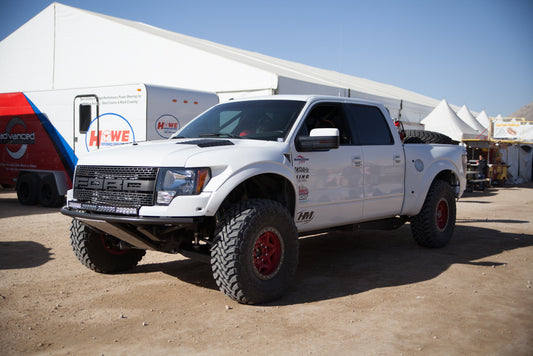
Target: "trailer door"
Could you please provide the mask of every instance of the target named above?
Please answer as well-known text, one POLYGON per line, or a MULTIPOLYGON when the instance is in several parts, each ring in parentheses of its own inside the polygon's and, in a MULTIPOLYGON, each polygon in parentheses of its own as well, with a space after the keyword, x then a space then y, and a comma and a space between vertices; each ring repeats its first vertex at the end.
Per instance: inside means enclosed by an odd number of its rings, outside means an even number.
POLYGON ((74 106, 74 141, 73 145, 76 155, 79 155, 89 151, 89 146, 98 149, 100 144, 100 134, 98 118, 99 116, 99 101, 97 95, 84 95, 75 97, 74 106), (91 131, 95 137, 87 137, 87 135, 91 126, 96 127, 96 130, 91 130, 91 131))

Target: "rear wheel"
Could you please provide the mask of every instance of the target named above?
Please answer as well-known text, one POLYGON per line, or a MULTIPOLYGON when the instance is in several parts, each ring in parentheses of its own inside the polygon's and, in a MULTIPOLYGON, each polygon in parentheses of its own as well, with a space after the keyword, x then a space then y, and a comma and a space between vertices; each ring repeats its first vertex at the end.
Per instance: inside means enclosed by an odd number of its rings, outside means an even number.
POLYGON ((114 273, 128 270, 136 266, 145 254, 145 250, 131 249, 124 249, 120 247, 120 241, 112 236, 93 229, 76 219, 73 219, 71 226, 71 244, 77 259, 88 268, 96 272, 103 273, 114 273))
POLYGON ((56 207, 61 206, 64 200, 64 197, 59 195, 58 192, 56 183, 55 179, 53 175, 45 175, 41 180, 39 186, 39 201, 41 205, 48 207, 56 207))
POLYGON ((39 178, 37 174, 31 173, 27 173, 22 175, 18 178, 16 186, 17 196, 20 203, 24 205, 33 205, 37 204, 39 196, 39 178))
POLYGON ((240 303, 251 304, 263 303, 279 298, 289 286, 296 272, 298 260, 298 243, 296 226, 292 217, 285 207, 276 202, 268 200, 249 200, 236 205, 225 214, 217 230, 211 254, 211 261, 214 278, 220 290, 232 299, 240 303))
POLYGON ((456 217, 456 209, 455 196, 452 188, 449 183, 441 180, 436 180, 431 186, 423 206, 419 214, 411 220, 411 228, 414 239, 420 245, 426 247, 438 248, 446 245, 450 240, 454 232, 456 217))

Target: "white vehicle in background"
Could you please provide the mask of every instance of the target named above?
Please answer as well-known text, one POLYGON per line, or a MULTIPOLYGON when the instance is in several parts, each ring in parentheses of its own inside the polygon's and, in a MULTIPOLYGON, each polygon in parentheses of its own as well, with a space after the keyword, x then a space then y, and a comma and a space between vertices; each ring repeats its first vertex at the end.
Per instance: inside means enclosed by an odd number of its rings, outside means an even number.
POLYGON ((221 291, 240 303, 262 303, 280 297, 291 283, 298 264, 298 236, 332 230, 353 230, 366 226, 373 228, 397 228, 409 220, 414 238, 422 246, 441 247, 447 244, 454 232, 457 200, 465 189, 466 151, 443 135, 431 135, 431 141, 443 143, 427 144, 413 132, 403 143, 385 107, 372 102, 338 97, 308 96, 273 96, 236 100, 217 105, 195 119, 167 141, 139 143, 88 154, 80 158, 75 174, 73 188, 61 213, 72 217, 71 242, 78 259, 87 267, 103 274, 134 268, 148 249, 200 258, 211 263, 214 278, 221 291))
POLYGON ((64 195, 72 185, 72 176, 78 157, 89 152, 116 145, 141 141, 163 139, 168 138, 193 118, 210 107, 218 103, 218 96, 212 93, 142 84, 127 85, 0 94, 0 184, 7 186, 16 186, 19 202, 29 205, 39 203, 45 206, 55 206, 62 205, 64 195))

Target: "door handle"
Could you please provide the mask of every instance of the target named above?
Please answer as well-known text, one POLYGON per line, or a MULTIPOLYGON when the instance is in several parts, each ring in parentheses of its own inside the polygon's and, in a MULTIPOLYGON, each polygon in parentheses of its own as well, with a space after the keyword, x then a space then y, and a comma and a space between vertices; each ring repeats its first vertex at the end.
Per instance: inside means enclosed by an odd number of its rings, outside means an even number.
POLYGON ((361 157, 357 156, 356 156, 352 158, 352 162, 353 166, 358 167, 362 167, 362 161, 361 157))
POLYGON ((393 159, 394 163, 399 164, 403 161, 402 160, 401 155, 397 154, 396 153, 393 157, 393 159))

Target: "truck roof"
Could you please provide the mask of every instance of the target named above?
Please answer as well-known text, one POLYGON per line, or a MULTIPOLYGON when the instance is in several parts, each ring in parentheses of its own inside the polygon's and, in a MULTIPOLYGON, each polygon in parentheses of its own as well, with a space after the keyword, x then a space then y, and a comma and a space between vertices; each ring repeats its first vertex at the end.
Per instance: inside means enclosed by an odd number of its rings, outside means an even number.
POLYGON ((328 100, 338 102, 342 102, 362 104, 369 105, 377 106, 381 107, 386 110, 383 104, 373 101, 363 99, 355 98, 342 97, 338 96, 318 95, 308 94, 310 95, 294 94, 285 94, 283 95, 275 95, 263 96, 247 97, 232 99, 230 100, 231 102, 238 101, 270 100, 291 100, 311 102, 328 100))

